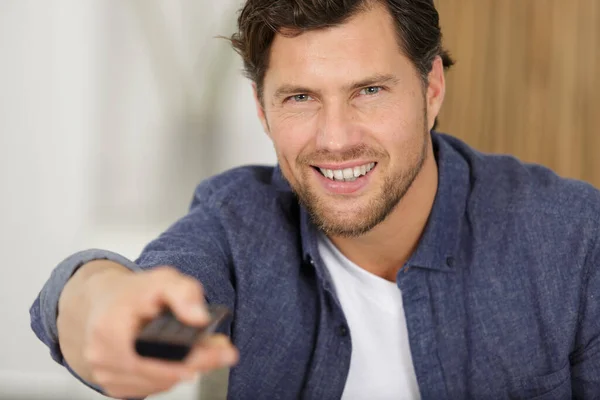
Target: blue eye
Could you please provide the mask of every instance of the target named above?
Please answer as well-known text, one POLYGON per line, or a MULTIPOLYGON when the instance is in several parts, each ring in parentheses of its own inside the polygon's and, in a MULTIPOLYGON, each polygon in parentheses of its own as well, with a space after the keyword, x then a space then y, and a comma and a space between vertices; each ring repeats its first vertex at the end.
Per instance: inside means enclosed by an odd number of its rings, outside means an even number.
POLYGON ((296 102, 305 102, 309 100, 310 100, 310 96, 306 94, 298 94, 300 95, 295 95, 290 97, 290 99, 294 100, 296 102))
POLYGON ((373 87, 368 87, 361 90, 360 93, 361 94, 368 95, 372 95, 376 94, 380 92, 382 88, 377 86, 371 86, 373 87))

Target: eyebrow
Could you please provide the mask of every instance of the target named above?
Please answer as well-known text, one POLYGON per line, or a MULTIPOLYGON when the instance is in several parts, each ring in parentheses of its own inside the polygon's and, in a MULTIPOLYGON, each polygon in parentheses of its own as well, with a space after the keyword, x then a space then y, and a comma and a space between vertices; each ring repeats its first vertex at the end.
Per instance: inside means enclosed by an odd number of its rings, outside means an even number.
MULTIPOLYGON (((344 89, 351 91, 361 88, 372 86, 390 84, 395 84, 400 80, 392 74, 377 74, 344 86, 344 89)), ((296 94, 315 94, 319 95, 321 94, 320 90, 313 89, 303 86, 284 84, 279 87, 275 92, 274 97, 278 99, 296 94)))

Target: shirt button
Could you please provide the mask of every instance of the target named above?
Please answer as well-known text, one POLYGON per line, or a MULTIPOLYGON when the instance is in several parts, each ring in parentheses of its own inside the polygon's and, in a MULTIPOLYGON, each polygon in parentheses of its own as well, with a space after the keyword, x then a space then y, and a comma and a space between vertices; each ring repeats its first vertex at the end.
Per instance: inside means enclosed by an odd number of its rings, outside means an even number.
POLYGON ((344 337, 348 336, 348 329, 346 325, 342 324, 338 326, 337 332, 340 337, 344 337))
POLYGON ((454 267, 454 261, 455 261, 453 257, 447 257, 446 260, 446 265, 451 268, 454 267))

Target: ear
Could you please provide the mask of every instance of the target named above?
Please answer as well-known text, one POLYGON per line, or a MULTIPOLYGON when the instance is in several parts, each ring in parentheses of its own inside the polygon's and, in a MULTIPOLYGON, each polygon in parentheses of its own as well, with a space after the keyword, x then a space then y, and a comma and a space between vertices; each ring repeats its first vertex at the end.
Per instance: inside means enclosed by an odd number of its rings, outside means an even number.
POLYGON ((428 122, 428 131, 432 130, 436 119, 439 113, 444 100, 445 92, 445 80, 443 62, 440 56, 437 56, 432 64, 432 68, 428 76, 427 100, 428 122))
POLYGON ((256 83, 252 83, 253 93, 253 95, 255 102, 257 113, 257 115, 261 123, 266 134, 270 137, 270 132, 263 105, 258 95, 258 91, 257 88, 256 83))

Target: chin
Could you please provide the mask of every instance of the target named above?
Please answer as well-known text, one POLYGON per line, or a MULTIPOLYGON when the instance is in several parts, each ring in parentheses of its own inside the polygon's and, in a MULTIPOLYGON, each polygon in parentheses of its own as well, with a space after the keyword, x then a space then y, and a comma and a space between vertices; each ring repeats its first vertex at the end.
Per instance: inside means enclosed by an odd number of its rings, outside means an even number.
POLYGON ((348 237, 356 237, 361 236, 368 232, 381 222, 387 213, 382 213, 382 205, 378 198, 384 198, 382 190, 379 195, 372 190, 356 197, 351 198, 344 196, 338 196, 320 192, 320 188, 309 184, 296 186, 295 191, 301 203, 306 208, 315 226, 329 236, 348 237))
POLYGON ((352 237, 360 236, 366 233, 374 227, 373 215, 369 208, 361 207, 349 207, 341 211, 333 207, 325 207, 323 208, 310 210, 313 220, 319 229, 331 236, 352 237))
POLYGON ((322 223, 319 227, 323 232, 329 236, 336 237, 350 238, 354 238, 362 236, 370 231, 373 227, 365 224, 358 221, 322 221, 322 223))

